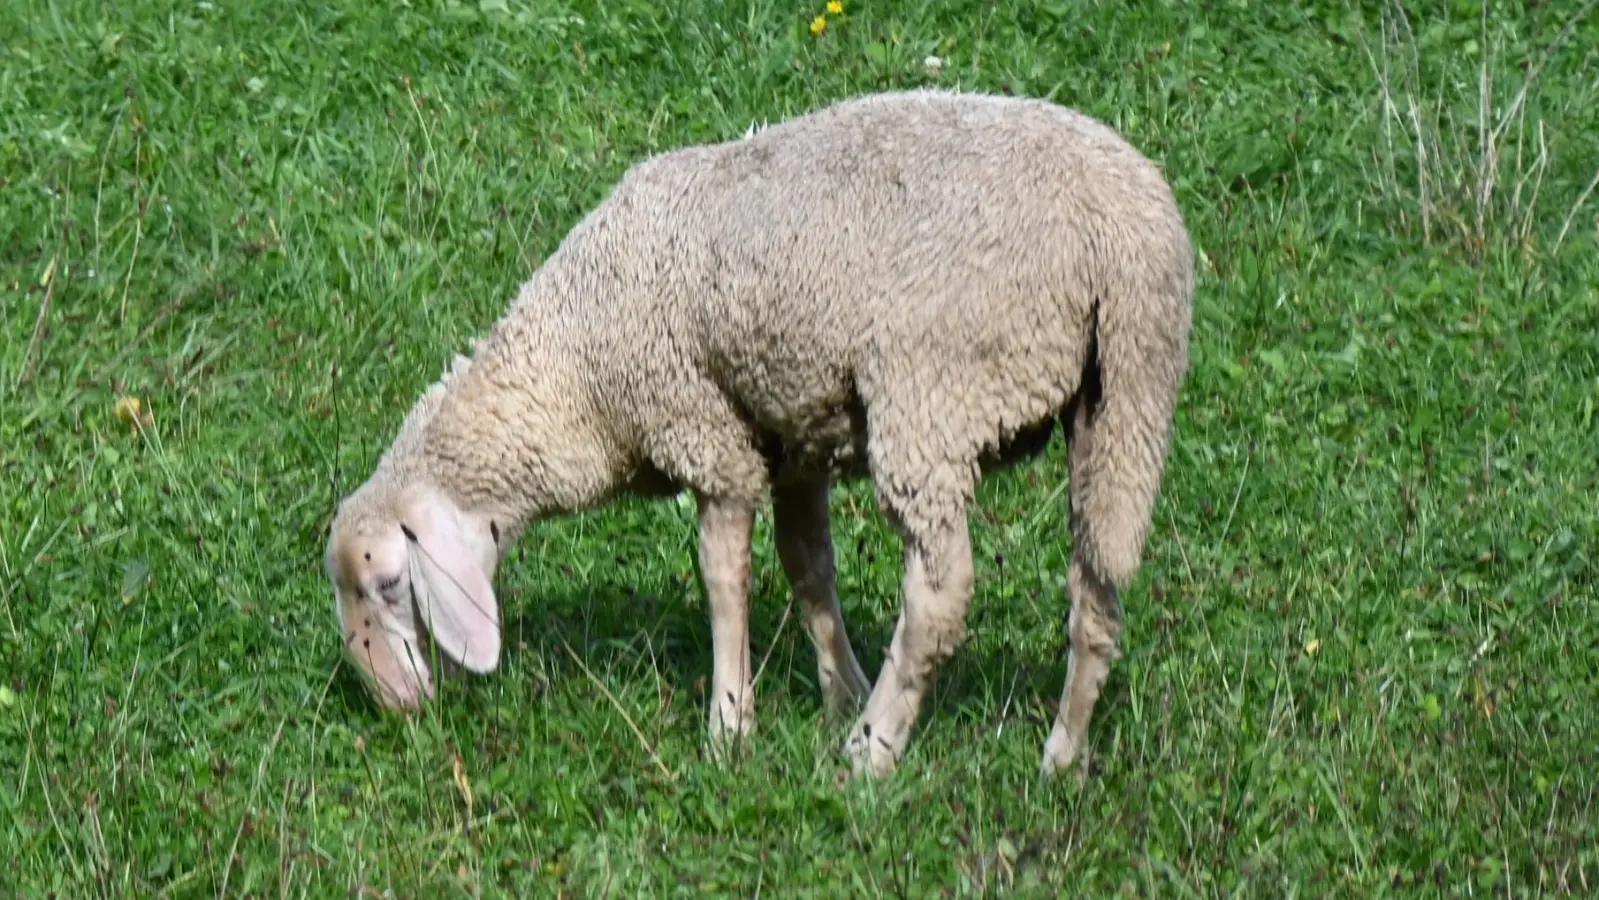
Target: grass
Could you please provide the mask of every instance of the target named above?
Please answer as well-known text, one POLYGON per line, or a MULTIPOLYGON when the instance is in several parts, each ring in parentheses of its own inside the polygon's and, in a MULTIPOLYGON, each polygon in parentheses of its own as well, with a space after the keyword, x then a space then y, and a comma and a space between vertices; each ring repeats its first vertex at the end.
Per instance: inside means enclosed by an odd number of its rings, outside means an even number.
MULTIPOLYGON (((1135 4, 852 2, 813 36, 818 4, 480 1, 408 4, 26 0, 0 8, 0 862, 0 896, 898 896, 1074 893, 1177 896, 1580 895, 1599 889, 1599 424, 1598 13, 1574 0, 1484 10, 1477 3, 1135 4), (973 523, 980 573, 969 642, 948 668, 897 775, 874 785, 844 781, 839 730, 822 727, 811 650, 792 617, 764 518, 758 527, 753 653, 762 660, 758 740, 725 771, 701 758, 710 631, 693 561, 692 506, 634 502, 533 528, 501 575, 509 647, 494 677, 453 681, 429 715, 406 721, 379 713, 341 657, 321 556, 334 497, 364 479, 408 406, 631 162, 679 144, 723 139, 857 92, 929 83, 1048 96, 1112 122, 1170 173, 1201 254, 1192 368, 1145 568, 1127 596, 1126 642, 1092 727, 1096 767, 1083 789, 1034 779, 1064 670, 1063 452, 985 484, 973 523)), ((875 672, 897 615, 898 549, 862 484, 837 490, 836 527, 844 609, 868 672, 875 672)))

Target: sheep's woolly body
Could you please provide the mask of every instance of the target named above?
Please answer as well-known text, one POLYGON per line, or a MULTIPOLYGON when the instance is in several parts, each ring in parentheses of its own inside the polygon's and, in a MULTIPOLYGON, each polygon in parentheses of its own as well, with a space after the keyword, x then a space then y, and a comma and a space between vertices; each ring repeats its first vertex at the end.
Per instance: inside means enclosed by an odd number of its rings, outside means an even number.
MULTIPOLYGON (((1037 101, 923 91, 846 102, 731 143, 668 152, 635 166, 537 272, 449 390, 455 395, 427 431, 433 474, 466 505, 511 506, 522 518, 601 503, 631 478, 656 473, 708 495, 757 499, 775 473, 825 470, 850 477, 867 473, 869 428, 874 477, 885 506, 917 534, 962 517, 978 475, 977 462, 1062 410, 1079 386, 1098 327, 1107 414, 1164 426, 1186 363, 1193 255, 1170 191, 1156 168, 1106 127, 1062 107, 1037 101)), ((1140 431, 1091 464, 1160 476, 1167 440, 1165 429, 1140 431)), ((1102 498, 1137 533, 1159 483, 1129 478, 1136 495, 1102 498)), ((1101 560, 1121 582, 1137 567, 1136 558, 1101 560)))
POLYGON ((1045 101, 917 90, 852 100, 718 144, 668 152, 636 165, 524 285, 507 315, 417 408, 368 488, 422 479, 468 510, 493 511, 514 535, 540 516, 589 508, 625 491, 652 493, 687 488, 716 501, 752 506, 773 486, 870 474, 884 510, 907 536, 933 546, 958 527, 984 468, 1040 449, 1057 417, 1098 435, 1073 452, 1073 502, 1075 552, 1112 594, 1135 575, 1167 454, 1174 403, 1187 366, 1193 272, 1191 245, 1172 194, 1156 167, 1105 125, 1045 101))

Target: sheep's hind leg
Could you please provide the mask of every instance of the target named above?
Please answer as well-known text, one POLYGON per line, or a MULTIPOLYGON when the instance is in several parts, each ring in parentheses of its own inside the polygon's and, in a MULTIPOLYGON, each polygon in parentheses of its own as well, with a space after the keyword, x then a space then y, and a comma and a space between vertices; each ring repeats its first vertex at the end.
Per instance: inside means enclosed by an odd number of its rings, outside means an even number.
POLYGON ((1047 778, 1070 767, 1074 761, 1082 761, 1078 774, 1079 784, 1087 777, 1087 754, 1078 757, 1084 747, 1089 722, 1112 664, 1119 655, 1118 643, 1122 627, 1121 608, 1116 589, 1091 569, 1075 550, 1068 578, 1071 605, 1069 617, 1070 648, 1068 652, 1067 674, 1054 725, 1044 747, 1041 775, 1047 778))
POLYGON ((885 659, 864 712, 852 730, 845 747, 856 775, 884 776, 891 773, 905 749, 925 695, 943 664, 965 637, 965 619, 973 591, 974 575, 968 526, 962 517, 950 524, 921 535, 902 527, 904 546, 903 608, 885 659))
POLYGON ((835 719, 858 710, 871 688, 848 639, 837 596, 834 551, 830 529, 827 480, 823 479, 773 487, 775 545, 787 578, 804 611, 805 625, 817 653, 818 675, 827 715, 835 719))
POLYGON ((1108 536, 1126 533, 1126 529, 1106 529, 1086 514, 1087 500, 1095 490, 1103 490, 1116 473, 1095 471, 1090 464, 1093 442, 1104 437, 1097 434, 1090 400, 1078 406, 1071 431, 1070 478, 1072 554, 1068 577, 1070 601, 1067 674, 1054 725, 1043 749, 1041 776, 1047 778, 1079 761, 1078 783, 1086 779, 1088 758, 1082 754, 1091 717, 1113 662, 1120 656, 1119 641, 1122 629, 1122 609, 1114 580, 1104 574, 1098 562, 1109 549, 1115 559, 1137 558, 1128 548, 1101 546, 1108 536))
POLYGON ((755 513, 754 506, 743 502, 699 496, 700 561, 710 609, 713 645, 713 667, 709 715, 709 743, 712 754, 720 759, 731 744, 754 732, 755 715, 749 635, 749 592, 751 580, 751 538, 755 513))

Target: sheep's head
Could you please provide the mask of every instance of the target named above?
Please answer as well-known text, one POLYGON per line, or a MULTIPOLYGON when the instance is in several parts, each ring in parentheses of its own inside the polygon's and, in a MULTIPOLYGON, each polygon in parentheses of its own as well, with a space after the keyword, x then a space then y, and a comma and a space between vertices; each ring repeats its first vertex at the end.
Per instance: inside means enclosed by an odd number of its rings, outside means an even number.
POLYGON ((422 626, 444 656, 474 672, 487 673, 496 667, 501 645, 498 606, 491 582, 499 559, 500 530, 491 517, 465 512, 438 491, 425 488, 382 490, 370 483, 342 504, 334 521, 326 558, 327 573, 333 585, 345 648, 384 705, 392 709, 414 708, 434 691, 422 626))

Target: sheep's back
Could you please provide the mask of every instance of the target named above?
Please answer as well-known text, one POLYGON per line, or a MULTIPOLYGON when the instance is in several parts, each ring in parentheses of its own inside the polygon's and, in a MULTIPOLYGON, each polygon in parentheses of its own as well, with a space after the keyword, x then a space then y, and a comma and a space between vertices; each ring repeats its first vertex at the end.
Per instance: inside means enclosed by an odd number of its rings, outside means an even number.
MULTIPOLYGON (((728 143, 673 151, 636 166, 612 194, 610 216, 628 230, 630 277, 641 289, 626 301, 633 326, 652 330, 652 346, 667 345, 699 376, 729 395, 763 428, 787 439, 837 445, 860 431, 860 409, 893 378, 921 391, 965 392, 974 405, 1007 396, 1021 397, 1006 419, 1026 418, 1074 390, 1087 348, 1092 307, 1109 293, 1126 294, 1128 273, 1151 267, 1187 265, 1187 239, 1170 192, 1155 166, 1107 127, 1072 111, 1041 101, 920 90, 848 101, 728 143)), ((634 378, 683 377, 662 367, 633 366, 634 378)))

